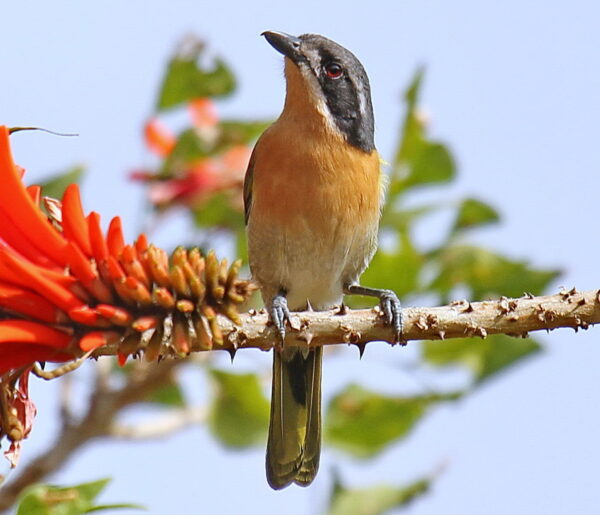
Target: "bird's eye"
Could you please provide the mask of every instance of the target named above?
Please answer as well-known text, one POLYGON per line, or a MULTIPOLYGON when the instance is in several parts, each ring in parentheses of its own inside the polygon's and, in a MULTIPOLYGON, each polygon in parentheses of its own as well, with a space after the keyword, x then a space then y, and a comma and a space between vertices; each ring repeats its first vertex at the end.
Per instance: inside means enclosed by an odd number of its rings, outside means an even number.
POLYGON ((334 79, 340 78, 343 74, 343 69, 341 65, 335 62, 330 62, 332 63, 329 63, 324 67, 327 77, 334 79))

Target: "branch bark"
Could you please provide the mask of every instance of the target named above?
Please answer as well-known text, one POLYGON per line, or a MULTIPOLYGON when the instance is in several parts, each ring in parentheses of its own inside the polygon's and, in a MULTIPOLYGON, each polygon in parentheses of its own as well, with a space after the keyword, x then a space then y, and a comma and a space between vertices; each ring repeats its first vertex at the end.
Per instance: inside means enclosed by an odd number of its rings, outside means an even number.
MULTIPOLYGON (((517 337, 526 337, 530 331, 549 330, 564 327, 587 329, 591 325, 600 323, 600 290, 579 292, 573 288, 554 295, 534 297, 530 295, 511 299, 504 297, 499 299, 479 302, 456 301, 446 306, 427 308, 407 308, 403 310, 404 328, 403 341, 445 339, 463 337, 485 337, 491 334, 504 334, 517 337)), ((394 343, 392 331, 385 323, 378 307, 372 309, 352 310, 343 307, 332 310, 319 312, 309 311, 292 314, 291 328, 286 335, 285 344, 317 346, 344 343, 361 345, 374 341, 394 343)), ((246 348, 256 348, 268 350, 279 344, 278 334, 269 321, 267 313, 263 310, 259 312, 252 311, 241 316, 242 323, 239 327, 223 317, 219 319, 224 341, 223 345, 215 347, 211 350, 227 350, 231 352, 246 348)), ((96 355, 114 355, 117 351, 117 345, 102 347, 96 351, 96 355)))

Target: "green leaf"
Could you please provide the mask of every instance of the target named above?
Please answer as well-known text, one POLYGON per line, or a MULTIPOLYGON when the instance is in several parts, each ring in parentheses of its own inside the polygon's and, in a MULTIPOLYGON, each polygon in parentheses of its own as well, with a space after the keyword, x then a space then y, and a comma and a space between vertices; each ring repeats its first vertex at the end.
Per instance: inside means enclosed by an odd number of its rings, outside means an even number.
POLYGON ((102 509, 125 508, 141 508, 134 504, 94 505, 94 501, 111 479, 104 479, 96 481, 85 483, 70 487, 60 487, 40 484, 29 487, 21 496, 16 515, 78 515, 92 511, 97 511, 102 509))
POLYGON ((499 221, 500 217, 497 211, 489 205, 479 200, 472 198, 468 198, 463 200, 459 208, 452 230, 453 233, 463 229, 491 224, 499 221))
POLYGON ((422 68, 418 69, 405 94, 405 99, 407 103, 407 111, 401 136, 396 153, 391 174, 390 195, 393 198, 410 187, 428 184, 446 182, 454 178, 456 167, 452 155, 446 146, 441 143, 429 139, 426 134, 426 122, 418 111, 417 104, 424 73, 422 68))
POLYGON ((231 120, 224 120, 219 123, 220 134, 218 140, 218 148, 242 144, 248 144, 255 141, 271 124, 273 120, 255 120, 251 121, 231 120))
POLYGON ((408 87, 405 92, 404 97, 409 111, 414 110, 418 102, 422 83, 425 72, 424 66, 419 66, 415 72, 408 87))
POLYGON ((329 515, 379 515, 391 509, 405 507, 417 498, 427 493, 431 485, 432 478, 423 478, 404 486, 380 485, 357 489, 348 489, 336 483, 330 500, 329 515))
POLYGON ((231 194, 227 192, 221 192, 213 195, 193 209, 193 219, 195 224, 199 227, 210 229, 219 228, 227 228, 236 230, 244 228, 244 218, 241 210, 233 208, 231 194))
POLYGON ((214 147, 214 143, 203 138, 196 129, 191 128, 185 130, 180 134, 172 151, 164 161, 162 166, 161 175, 168 177, 175 173, 184 169, 190 164, 202 158, 209 156, 213 151, 214 147))
POLYGON ((445 145, 438 143, 423 141, 413 156, 411 156, 404 164, 409 166, 409 172, 403 182, 404 188, 431 183, 438 183, 447 182, 454 178, 455 174, 455 165, 449 150, 445 145))
POLYGON ((429 394, 411 397, 399 396, 395 397, 387 396, 367 390, 355 384, 349 386, 332 400, 328 408, 325 429, 325 433, 329 443, 358 457, 367 458, 380 452, 393 441, 406 437, 431 406, 444 401, 456 400, 461 396, 460 392, 445 394, 429 394))
POLYGON ((161 87, 156 107, 160 110, 169 109, 192 100, 203 97, 216 97, 230 94, 235 88, 235 77, 223 60, 215 58, 212 67, 204 67, 201 63, 201 58, 204 51, 204 44, 199 41, 188 41, 186 47, 170 60, 167 71, 161 87))
POLYGON ((537 295, 541 294, 553 280, 560 275, 560 271, 535 269, 526 262, 513 260, 479 247, 464 245, 453 245, 440 250, 436 257, 438 261, 438 273, 430 285, 431 289, 440 293, 446 298, 456 286, 466 286, 470 291, 469 298, 476 300, 501 295, 512 297, 518 297, 527 292, 537 295))
POLYGON ((172 382, 166 384, 152 391, 150 395, 144 400, 148 402, 166 406, 181 407, 186 405, 185 397, 179 385, 173 378, 172 382))
POLYGON ((422 345, 424 359, 434 365, 439 366, 462 365, 473 371, 475 383, 478 384, 503 371, 527 358, 531 357, 541 351, 542 347, 535 339, 529 338, 525 339, 510 337, 506 335, 499 334, 489 336, 484 340, 476 338, 461 338, 442 341, 425 341, 422 345))
POLYGON ((79 182, 85 169, 83 166, 76 166, 69 169, 65 172, 52 177, 48 179, 43 183, 41 184, 42 188, 41 192, 42 196, 50 197, 56 199, 61 199, 65 190, 70 184, 79 182))
POLYGON ((257 375, 253 374, 232 374, 213 369, 209 371, 216 390, 209 417, 209 426, 214 436, 228 447, 241 448, 264 442, 267 428, 270 409, 268 401, 263 394, 257 375))
POLYGON ((409 230, 415 222, 428 215, 435 212, 444 207, 441 203, 431 204, 427 204, 409 209, 401 209, 392 202, 388 202, 384 207, 380 223, 380 228, 390 228, 396 231, 404 232, 409 230))
MULTIPOLYGON (((399 235, 398 249, 394 252, 379 250, 374 257, 369 267, 361 277, 361 283, 375 287, 391 289, 401 297, 413 292, 418 289, 420 272, 423 262, 423 257, 413 245, 407 233, 402 231, 399 235)), ((356 300, 349 300, 354 307, 356 300)), ((357 298, 364 304, 364 298, 357 298)))
POLYGON ((217 137, 208 137, 201 131, 191 128, 184 131, 179 135, 174 148, 164 162, 162 167, 161 174, 168 177, 202 158, 219 155, 234 146, 244 144, 248 145, 255 141, 266 128, 270 125, 271 121, 258 121, 221 121, 216 129, 217 137))

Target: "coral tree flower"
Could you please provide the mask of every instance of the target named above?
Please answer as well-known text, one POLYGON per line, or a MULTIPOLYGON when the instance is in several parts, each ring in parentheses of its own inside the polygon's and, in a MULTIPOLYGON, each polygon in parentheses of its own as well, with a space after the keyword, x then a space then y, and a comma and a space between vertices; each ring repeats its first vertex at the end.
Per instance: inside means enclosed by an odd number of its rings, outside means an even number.
POLYGON ((232 141, 222 143, 232 136, 223 136, 218 114, 214 102, 209 98, 198 98, 188 102, 187 109, 193 127, 180 135, 182 143, 178 143, 178 137, 156 117, 151 118, 144 127, 144 137, 147 148, 165 162, 159 172, 148 170, 136 170, 131 175, 131 179, 149 183, 149 200, 153 205, 162 209, 177 205, 182 205, 193 208, 200 206, 215 195, 225 193, 229 197, 232 207, 240 211, 244 176, 250 158, 251 150, 249 145, 232 141), (199 145, 208 154, 198 158, 189 148, 199 145), (191 143, 190 132, 194 133, 197 143, 191 143))
POLYGON ((171 133, 169 129, 162 124, 157 118, 153 118, 147 122, 144 128, 144 135, 146 143, 149 149, 157 155, 161 157, 165 157, 169 155, 175 146, 176 140, 175 136, 171 133))
POLYGON ((9 129, 0 125, 0 280, 0 438, 6 436, 13 444, 28 435, 34 410, 27 393, 27 375, 35 362, 68 362, 106 344, 115 344, 120 364, 124 364, 128 356, 143 351, 147 360, 170 354, 185 355, 194 350, 208 350, 224 342, 215 316, 219 313, 237 322, 239 318, 236 307, 248 297, 254 288, 249 282, 236 278, 241 264, 238 260, 229 267, 226 260, 219 262, 213 252, 204 257, 197 249, 187 250, 179 247, 170 258, 165 251, 149 244, 142 233, 133 245, 125 244, 119 217, 113 218, 105 234, 101 228, 100 216, 94 212, 84 216, 77 184, 68 186, 61 201, 43 198, 46 212, 40 207, 40 186, 25 187, 22 181, 23 170, 13 163, 9 142, 9 129))

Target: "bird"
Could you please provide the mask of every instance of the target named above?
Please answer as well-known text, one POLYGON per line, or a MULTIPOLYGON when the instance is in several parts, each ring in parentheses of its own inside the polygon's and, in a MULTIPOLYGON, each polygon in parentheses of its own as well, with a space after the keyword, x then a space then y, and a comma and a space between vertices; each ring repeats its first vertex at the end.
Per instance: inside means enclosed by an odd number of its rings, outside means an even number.
POLYGON ((261 134, 252 152, 244 181, 244 205, 250 269, 280 340, 274 347, 270 418, 266 456, 267 483, 277 491, 293 483, 307 487, 318 473, 321 445, 321 392, 322 346, 284 344, 287 326, 291 320, 291 311, 324 310, 341 305, 345 294, 378 297, 386 323, 392 326, 396 340, 400 342, 402 331, 402 313, 399 299, 392 290, 363 287, 358 281, 376 251, 385 180, 381 170, 381 161, 374 142, 374 120, 369 81, 361 62, 347 49, 326 37, 315 34, 292 35, 276 31, 267 31, 262 34, 273 48, 283 55, 286 92, 284 106, 279 118, 261 134))

